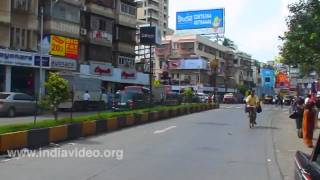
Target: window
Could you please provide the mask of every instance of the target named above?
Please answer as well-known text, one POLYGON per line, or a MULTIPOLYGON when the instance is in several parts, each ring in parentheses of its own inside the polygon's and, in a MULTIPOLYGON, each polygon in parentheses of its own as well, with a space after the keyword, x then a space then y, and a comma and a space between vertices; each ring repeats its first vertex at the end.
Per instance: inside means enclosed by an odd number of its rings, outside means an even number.
POLYGON ((136 7, 123 3, 121 3, 121 12, 128 15, 135 16, 136 16, 136 7))
POLYGON ((135 59, 131 57, 119 56, 118 59, 118 65, 120 65, 130 67, 134 67, 135 63, 135 59))
POLYGON ((271 81, 270 77, 266 77, 265 80, 266 83, 269 83, 271 81))
POLYGON ((18 94, 14 95, 14 98, 12 99, 16 100, 31 101, 33 101, 33 98, 30 96, 26 94, 18 94))
POLYGON ((27 11, 29 10, 31 1, 29 0, 14 0, 13 3, 13 8, 18 10, 27 11))
POLYGON ((144 11, 144 15, 146 16, 147 15, 147 11, 145 9, 144 11))
POLYGON ((18 49, 20 46, 20 28, 16 28, 15 33, 15 45, 18 49))
POLYGON ((25 45, 26 41, 25 42, 26 38, 25 40, 26 36, 26 34, 25 36, 26 30, 24 29, 22 29, 21 36, 21 43, 22 47, 26 47, 26 43, 25 45))
POLYGON ((238 60, 236 59, 234 59, 233 62, 234 64, 238 64, 238 60))
POLYGON ((66 3, 60 2, 53 6, 53 12, 52 16, 55 18, 66 21, 76 23, 80 23, 80 8, 77 7, 66 3))
POLYGON ((201 51, 203 50, 203 45, 204 44, 200 43, 198 45, 198 50, 202 50, 201 51))
POLYGON ((19 28, 11 27, 10 32, 10 45, 12 48, 21 49, 25 49, 29 48, 28 42, 29 44, 30 42, 30 30, 23 29, 19 28))
POLYGON ((106 29, 106 21, 105 21, 102 19, 100 19, 99 22, 99 30, 105 31, 106 29))

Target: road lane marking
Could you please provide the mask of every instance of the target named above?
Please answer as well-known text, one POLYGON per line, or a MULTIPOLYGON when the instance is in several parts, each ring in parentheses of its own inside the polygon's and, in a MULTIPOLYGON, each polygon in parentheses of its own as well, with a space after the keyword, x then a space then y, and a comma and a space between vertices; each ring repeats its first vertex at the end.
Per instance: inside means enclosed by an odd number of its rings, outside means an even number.
POLYGON ((172 129, 176 128, 176 126, 170 126, 170 127, 160 130, 158 130, 154 131, 154 134, 158 134, 163 133, 172 129))

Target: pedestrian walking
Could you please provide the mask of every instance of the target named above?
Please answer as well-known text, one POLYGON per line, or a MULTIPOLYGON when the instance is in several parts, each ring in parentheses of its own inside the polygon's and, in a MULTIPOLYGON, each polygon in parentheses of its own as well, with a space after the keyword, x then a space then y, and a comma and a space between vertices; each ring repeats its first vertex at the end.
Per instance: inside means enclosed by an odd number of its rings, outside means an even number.
POLYGON ((315 121, 314 123, 315 118, 315 114, 316 114, 314 109, 315 103, 312 99, 309 98, 309 99, 306 103, 303 116, 303 125, 302 123, 303 131, 303 138, 304 142, 308 147, 312 148, 313 146, 313 141, 312 143, 314 129, 315 127, 315 121))
POLYGON ((85 111, 88 111, 89 109, 89 101, 91 98, 90 93, 89 95, 89 91, 86 91, 83 96, 84 104, 85 111))

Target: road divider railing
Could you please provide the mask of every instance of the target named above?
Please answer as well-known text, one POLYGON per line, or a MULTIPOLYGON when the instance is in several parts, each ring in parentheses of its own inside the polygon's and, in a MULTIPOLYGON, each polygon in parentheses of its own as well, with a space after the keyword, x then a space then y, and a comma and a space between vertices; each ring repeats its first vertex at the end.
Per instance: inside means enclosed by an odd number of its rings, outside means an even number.
MULTIPOLYGON (((103 133, 111 132, 133 126, 167 119, 179 116, 187 115, 191 113, 199 112, 218 108, 219 106, 215 104, 186 104, 188 105, 173 106, 138 110, 119 113, 112 114, 107 117, 100 116, 94 117, 85 117, 77 119, 73 122, 67 121, 52 123, 54 122, 47 123, 49 127, 45 127, 46 124, 41 124, 40 128, 33 127, 26 124, 16 125, 12 127, 12 131, 25 128, 25 130, 20 130, 16 132, 7 132, 0 134, 0 152, 1 154, 5 153, 9 150, 12 150, 26 148, 34 149, 49 145, 51 143, 56 143, 69 140, 73 140, 81 137, 85 137, 103 133)), ((10 128, 6 126, 4 129, 10 131, 10 128)), ((1 133, 1 125, 0 127, 0 133, 1 133)))

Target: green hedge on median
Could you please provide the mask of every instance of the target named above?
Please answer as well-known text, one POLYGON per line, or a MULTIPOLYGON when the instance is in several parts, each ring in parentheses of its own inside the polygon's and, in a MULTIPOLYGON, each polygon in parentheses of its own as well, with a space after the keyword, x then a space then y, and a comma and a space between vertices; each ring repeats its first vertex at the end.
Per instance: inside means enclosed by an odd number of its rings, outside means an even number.
POLYGON ((125 116, 137 113, 152 112, 167 110, 174 110, 180 108, 186 108, 199 106, 199 104, 194 103, 192 104, 184 104, 176 106, 159 106, 151 108, 132 110, 120 112, 104 112, 98 113, 91 115, 82 116, 73 118, 73 121, 69 118, 64 118, 56 121, 51 119, 50 120, 46 120, 38 121, 36 124, 32 123, 24 123, 5 125, 0 125, 0 134, 4 134, 5 133, 21 131, 25 130, 42 128, 51 127, 65 124, 75 122, 79 122, 90 121, 100 119, 104 119, 116 117, 125 116))

